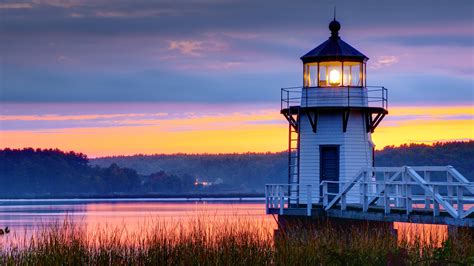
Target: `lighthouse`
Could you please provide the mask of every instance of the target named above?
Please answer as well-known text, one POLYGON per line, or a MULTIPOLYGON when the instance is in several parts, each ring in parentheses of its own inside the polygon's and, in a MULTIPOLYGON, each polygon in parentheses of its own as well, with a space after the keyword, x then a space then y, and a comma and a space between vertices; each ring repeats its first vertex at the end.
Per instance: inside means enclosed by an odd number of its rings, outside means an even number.
MULTIPOLYGON (((329 23, 330 36, 327 40, 305 54, 301 58, 303 66, 303 87, 281 88, 281 113, 289 122, 288 173, 288 185, 289 203, 298 205, 302 203, 300 199, 307 199, 307 192, 312 194, 312 203, 323 203, 323 189, 329 196, 328 201, 339 192, 346 182, 350 181, 362 169, 374 166, 374 145, 371 135, 388 112, 387 92, 386 88, 367 86, 367 65, 368 57, 341 39, 340 34, 341 24, 335 19, 329 23), (320 185, 324 180, 325 186, 320 185)), ((347 195, 347 203, 359 201, 359 194, 355 191, 347 195)))
POLYGON ((288 120, 288 184, 265 184, 265 205, 267 214, 278 215, 279 228, 290 227, 294 220, 298 226, 301 218, 312 223, 316 220, 328 218, 340 223, 339 219, 352 223, 362 220, 381 224, 395 222, 411 222, 454 225, 474 228, 474 185, 452 166, 416 166, 382 167, 374 165, 374 144, 371 136, 388 112, 388 91, 384 86, 367 86, 367 67, 368 57, 341 39, 340 35, 341 25, 335 18, 329 24, 330 35, 328 39, 301 57, 303 68, 303 86, 281 89, 281 114, 288 120))

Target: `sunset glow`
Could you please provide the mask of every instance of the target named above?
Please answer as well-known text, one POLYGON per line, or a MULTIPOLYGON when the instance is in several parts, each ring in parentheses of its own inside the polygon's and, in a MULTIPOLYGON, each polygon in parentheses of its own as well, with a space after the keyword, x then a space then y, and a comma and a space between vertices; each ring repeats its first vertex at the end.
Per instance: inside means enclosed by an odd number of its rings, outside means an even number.
MULTIPOLYGON (((2 148, 21 148, 25 147, 44 148, 56 148, 83 152, 91 157, 115 155, 170 153, 218 153, 275 152, 287 150, 288 126, 286 120, 279 113, 278 106, 247 106, 231 105, 224 108, 220 105, 192 106, 180 104, 163 106, 158 104, 140 105, 129 105, 126 109, 117 104, 49 105, 46 113, 36 115, 28 112, 24 109, 37 110, 47 108, 43 105, 20 105, 10 104, 8 115, 0 116, 0 144, 2 148), (164 110, 184 110, 181 112, 164 112, 164 110), (202 112, 192 112, 193 108, 202 112), (131 111, 127 114, 124 109, 131 111)), ((428 106, 424 107, 406 106, 390 107, 390 113, 373 134, 373 139, 378 150, 388 145, 399 145, 405 143, 424 143, 428 144, 439 141, 467 140, 474 139, 474 109, 469 106, 428 106)))

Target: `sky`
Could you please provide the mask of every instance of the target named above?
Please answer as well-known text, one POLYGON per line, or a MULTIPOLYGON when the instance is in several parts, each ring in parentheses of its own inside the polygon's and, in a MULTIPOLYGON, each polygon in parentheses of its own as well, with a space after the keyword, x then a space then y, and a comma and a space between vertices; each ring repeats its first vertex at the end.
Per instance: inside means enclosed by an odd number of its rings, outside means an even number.
POLYGON ((25 147, 57 148, 84 152, 92 157, 96 156, 186 152, 192 153, 249 152, 283 151, 287 146, 288 123, 279 113, 281 87, 302 86, 302 64, 299 57, 326 40, 331 35, 327 27, 333 16, 333 7, 337 5, 337 18, 341 25, 340 37, 369 57, 367 75, 368 85, 383 86, 389 89, 389 113, 372 136, 378 148, 391 145, 474 139, 474 3, 470 1, 374 1, 318 1, 188 0, 174 1, 50 0, 14 1, 0 1, 0 147, 20 148, 25 147))

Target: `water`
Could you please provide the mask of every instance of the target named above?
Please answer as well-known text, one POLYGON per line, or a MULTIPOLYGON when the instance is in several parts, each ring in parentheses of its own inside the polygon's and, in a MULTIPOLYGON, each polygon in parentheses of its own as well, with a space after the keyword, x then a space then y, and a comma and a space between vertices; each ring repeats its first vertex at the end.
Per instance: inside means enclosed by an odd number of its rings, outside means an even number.
MULTIPOLYGON (((39 200, 0 200, 0 228, 9 227, 12 232, 6 237, 0 237, 0 243, 5 244, 9 241, 34 234, 40 228, 45 228, 57 225, 65 220, 81 226, 91 235, 98 231, 110 233, 114 230, 121 230, 121 235, 139 235, 158 222, 170 225, 174 229, 178 225, 185 227, 191 225, 198 219, 207 224, 215 224, 216 222, 239 223, 243 220, 247 223, 254 225, 264 232, 271 234, 277 228, 277 224, 273 216, 265 214, 265 206, 263 200, 258 198, 202 199, 196 198, 192 199, 176 198, 174 199, 61 199, 39 200)), ((443 238, 447 235, 447 226, 431 225, 411 225, 403 223, 394 223, 400 238, 404 237, 409 239, 424 238, 430 239, 429 234, 434 231, 443 238)), ((442 240, 436 240, 440 245, 442 240)))
MULTIPOLYGON (((187 226, 197 219, 206 222, 212 223, 224 221, 228 223, 237 222, 241 220, 256 224, 264 231, 271 232, 278 227, 275 220, 271 215, 266 215, 263 200, 258 198, 200 199, 196 198, 192 199, 177 198, 173 199, 60 199, 38 200, 0 200, 0 228, 9 227, 11 232, 8 236, 9 240, 20 237, 29 236, 41 228, 56 226, 66 220, 70 222, 84 227, 88 233, 92 234, 97 231, 104 230, 108 231, 117 229, 122 230, 125 235, 136 235, 157 223, 187 226)), ((7 237, 1 239, 6 242, 7 237)))

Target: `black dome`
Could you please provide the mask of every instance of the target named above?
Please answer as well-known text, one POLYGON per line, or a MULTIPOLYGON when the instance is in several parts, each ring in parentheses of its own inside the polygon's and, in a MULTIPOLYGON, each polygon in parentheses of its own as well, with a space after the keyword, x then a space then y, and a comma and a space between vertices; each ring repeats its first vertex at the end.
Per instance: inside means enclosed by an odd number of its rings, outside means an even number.
POLYGON ((330 30, 332 34, 333 35, 337 36, 338 35, 338 31, 339 31, 341 27, 340 23, 336 20, 334 20, 330 22, 329 27, 330 30))

